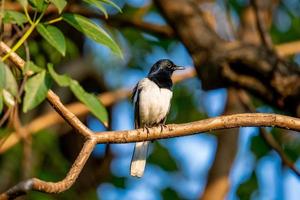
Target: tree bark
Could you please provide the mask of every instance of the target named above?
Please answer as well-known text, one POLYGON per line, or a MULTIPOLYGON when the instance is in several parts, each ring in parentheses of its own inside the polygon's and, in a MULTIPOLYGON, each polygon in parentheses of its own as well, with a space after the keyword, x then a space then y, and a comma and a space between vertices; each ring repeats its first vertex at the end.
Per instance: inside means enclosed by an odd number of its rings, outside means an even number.
POLYGON ((197 73, 202 82, 203 89, 207 90, 230 86, 241 87, 251 92, 265 101, 265 102, 287 111, 294 115, 300 115, 300 108, 299 104, 300 94, 300 68, 295 64, 285 61, 277 55, 276 51, 272 51, 262 45, 256 45, 247 43, 243 41, 227 42, 221 39, 209 26, 202 18, 202 12, 198 5, 195 1, 175 0, 153 0, 188 50, 193 59, 197 73))
MULTIPOLYGON (((218 142, 217 149, 214 162, 210 170, 208 178, 206 187, 202 196, 200 199, 205 200, 224 200, 230 188, 230 184, 229 175, 235 156, 237 152, 238 140, 238 135, 239 129, 234 129, 217 131, 217 138, 218 142)), ((240 103, 236 93, 236 89, 230 88, 228 90, 228 96, 227 103, 224 114, 229 114, 240 113, 244 110, 240 103)))

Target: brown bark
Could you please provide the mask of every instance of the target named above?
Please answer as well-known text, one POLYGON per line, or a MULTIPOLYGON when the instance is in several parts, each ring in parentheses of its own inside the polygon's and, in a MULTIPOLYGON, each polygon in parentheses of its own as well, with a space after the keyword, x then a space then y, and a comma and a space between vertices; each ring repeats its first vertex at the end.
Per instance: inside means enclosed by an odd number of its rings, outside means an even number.
POLYGON ((194 61, 197 73, 201 80, 203 89, 208 90, 223 87, 227 87, 231 85, 244 88, 276 107, 290 112, 295 115, 300 113, 299 105, 300 93, 300 68, 294 64, 283 60, 279 57, 275 51, 271 51, 263 45, 259 46, 239 41, 232 43, 227 42, 223 40, 206 24, 201 15, 201 11, 194 1, 176 0, 155 0, 156 4, 175 31, 180 39, 187 48, 194 61))
MULTIPOLYGON (((224 200, 230 188, 230 184, 229 175, 237 150, 238 142, 238 135, 239 129, 227 129, 229 130, 217 131, 217 136, 218 144, 214 162, 209 172, 207 184, 203 194, 199 199, 206 200, 224 200)), ((229 114, 240 113, 244 110, 236 94, 236 90, 230 87, 228 91, 228 96, 227 103, 224 114, 229 114)))

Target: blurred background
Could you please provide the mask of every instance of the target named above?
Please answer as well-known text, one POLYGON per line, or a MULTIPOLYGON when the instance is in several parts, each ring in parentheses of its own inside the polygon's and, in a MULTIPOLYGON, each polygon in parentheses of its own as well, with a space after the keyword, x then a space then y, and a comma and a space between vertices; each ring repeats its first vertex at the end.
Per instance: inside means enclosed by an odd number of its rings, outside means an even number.
MULTIPOLYGON (((79 178, 69 190, 60 194, 46 194, 38 192, 31 192, 23 199, 93 199, 112 200, 116 199, 129 200, 200 199, 209 193, 216 193, 229 200, 246 199, 298 200, 300 196, 300 177, 284 165, 280 156, 269 146, 261 135, 259 128, 240 128, 170 139, 155 141, 151 144, 145 175, 140 179, 129 177, 129 167, 134 144, 121 144, 97 145, 79 178)), ((185 46, 178 39, 138 28, 134 24, 126 23, 126 20, 137 23, 141 21, 164 26, 167 22, 151 0, 113 0, 122 9, 122 13, 111 7, 107 7, 109 14, 108 20, 93 18, 94 22, 101 25, 118 43, 124 54, 123 61, 117 58, 106 48, 86 38, 63 22, 56 24, 64 33, 67 40, 67 52, 64 58, 39 36, 33 35, 28 44, 31 59, 38 65, 46 66, 47 62, 52 62, 58 72, 69 74, 81 84, 87 91, 97 94, 122 88, 131 88, 141 79, 146 76, 150 68, 158 59, 167 58, 178 64, 193 69, 193 60, 185 46)), ((29 140, 29 144, 23 141, 0 154, 0 191, 3 191, 23 179, 34 176, 49 181, 59 181, 65 176, 81 148, 84 141, 66 124, 58 124, 34 134, 29 140)), ((201 80, 197 77, 182 80, 174 85, 174 95, 167 123, 183 123, 199 120, 224 114, 249 112, 238 97, 239 89, 230 87, 205 91, 201 89, 201 80)), ((253 29, 243 34, 241 27, 246 26, 246 21, 250 7, 248 0, 218 0, 214 1, 202 1, 200 7, 207 16, 212 19, 212 25, 220 37, 228 41, 233 41, 238 37, 243 37, 251 43, 258 43, 253 29)), ((270 3, 272 11, 267 21, 273 43, 278 44, 298 40, 300 36, 300 0, 275 0, 270 3)), ((114 130, 125 130, 134 128, 132 105, 128 96, 108 106, 110 120, 109 129, 114 130)), ((291 131, 269 128, 264 131, 272 135, 289 159, 299 168, 300 143, 299 136, 291 131)), ((258 98, 250 95, 252 111, 290 114, 270 105, 258 98)), ((34 119, 52 110, 46 101, 40 106, 22 117, 23 124, 28 124, 34 119)), ((105 127, 92 115, 88 114, 80 117, 93 131, 106 131, 105 127)), ((54 85, 53 89, 66 105, 77 100, 67 89, 54 85)), ((293 54, 288 59, 300 64, 300 54, 293 54)), ((20 48, 17 52, 25 57, 25 49, 20 48)), ((80 4, 80 1, 69 1, 70 4, 80 4)), ((83 6, 84 8, 96 12, 94 8, 83 6)), ((5 37, 11 37, 7 31, 5 37)))

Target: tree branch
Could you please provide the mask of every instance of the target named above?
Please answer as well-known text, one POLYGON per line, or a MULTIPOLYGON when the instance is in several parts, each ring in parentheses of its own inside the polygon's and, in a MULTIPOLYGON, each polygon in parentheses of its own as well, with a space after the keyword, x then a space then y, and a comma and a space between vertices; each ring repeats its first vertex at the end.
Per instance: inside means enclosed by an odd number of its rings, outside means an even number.
MULTIPOLYGON (((240 114, 224 116, 183 124, 174 124, 168 125, 162 132, 160 127, 154 127, 147 130, 140 129, 124 131, 113 131, 94 133, 87 128, 81 121, 62 104, 57 96, 50 90, 49 90, 47 98, 57 112, 76 130, 81 134, 85 136, 85 143, 79 155, 75 161, 66 177, 62 180, 57 182, 48 182, 35 178, 22 182, 13 187, 0 195, 0 200, 11 199, 24 194, 28 191, 33 190, 51 193, 58 193, 66 190, 71 187, 76 180, 86 162, 96 143, 125 143, 143 141, 151 141, 153 140, 167 138, 183 136, 209 131, 248 126, 276 126, 276 127, 300 131, 300 119, 295 118, 282 115, 258 113, 256 114, 240 114)), ((11 54, 10 58, 18 67, 22 68, 25 62, 16 54, 11 54)), ((6 46, 2 41, 0 44, 0 49, 2 52, 2 46, 6 46)), ((7 46, 6 50, 10 50, 7 46)))
MULTIPOLYGON (((108 25, 122 27, 126 28, 127 27, 132 27, 142 31, 144 31, 164 37, 175 37, 174 32, 171 27, 164 25, 160 25, 147 22, 143 21, 140 19, 134 19, 127 17, 115 15, 116 16, 111 16, 107 19, 101 14, 81 5, 75 4, 68 4, 66 8, 63 10, 66 12, 71 12, 79 14, 88 17, 97 18, 105 21, 108 25)), ((23 11, 23 9, 19 3, 15 3, 9 2, 10 3, 5 3, 5 9, 17 11, 23 11)), ((49 5, 45 13, 45 15, 57 15, 57 8, 53 5, 49 5)), ((28 12, 32 14, 33 10, 29 8, 28 12)))
MULTIPOLYGON (((92 134, 92 131, 87 128, 79 119, 62 104, 58 96, 51 90, 49 90, 47 94, 47 99, 56 111, 58 113, 63 117, 66 122, 67 122, 76 130, 82 135, 87 138, 92 134)), ((10 59, 15 65, 21 69, 25 66, 25 61, 14 52, 10 54, 10 59)), ((0 45, 0 53, 6 53, 10 52, 10 48, 3 42, 1 40, 0 45)))
MULTIPOLYGON (((289 158, 282 149, 281 147, 272 135, 267 132, 266 129, 262 128, 260 128, 260 134, 261 136, 269 146, 270 147, 275 151, 276 151, 281 158, 282 161, 284 165, 288 167, 299 177, 300 177, 300 171, 297 169, 295 165, 289 158)), ((251 112, 256 112, 256 111, 255 107, 252 104, 249 95, 244 91, 240 91, 238 94, 239 97, 245 108, 251 112)))
MULTIPOLYGON (((51 112, 35 119, 29 124, 24 127, 29 131, 25 132, 29 134, 34 134, 41 130, 52 126, 61 123, 66 122, 55 112, 51 112)), ((268 90, 256 79, 252 77, 241 75, 236 73, 227 66, 223 68, 225 76, 230 76, 230 80, 237 84, 242 83, 244 87, 248 88, 249 90, 255 86, 256 90, 262 94, 269 94, 265 97, 272 95, 266 91, 268 90)), ((131 93, 131 88, 124 88, 119 90, 103 93, 98 96, 99 100, 106 106, 109 106, 123 99, 127 98, 131 93)), ((300 41, 291 42, 282 44, 275 46, 280 56, 288 56, 300 51, 300 41)), ((0 154, 3 153, 19 142, 20 138, 13 131, 8 137, 3 139, 0 143, 0 154)), ((76 115, 78 118, 88 113, 87 107, 81 103, 77 102, 66 106, 66 108, 76 115)), ((184 70, 184 73, 176 74, 172 78, 174 82, 179 82, 195 76, 196 72, 194 69, 184 70)), ((9 51, 8 46, 0 42, 0 51, 7 52, 9 51)), ((12 59, 15 59, 14 62, 23 65, 23 61, 16 56, 12 59)))
POLYGON ((145 141, 150 141, 175 137, 185 136, 209 131, 233 128, 255 126, 269 126, 293 130, 300 131, 300 119, 276 114, 255 113, 251 114, 237 114, 217 117, 183 124, 170 124, 166 126, 162 132, 160 127, 149 128, 149 130, 138 129, 134 130, 100 132, 93 134, 90 139, 87 139, 82 150, 70 170, 65 179, 58 182, 47 182, 34 178, 18 184, 4 193, 0 195, 0 200, 10 199, 26 193, 27 191, 32 190, 40 191, 50 193, 58 193, 67 190, 75 181, 94 147, 96 142, 99 144, 104 143, 127 143, 145 141))
POLYGON ((266 47, 267 49, 272 50, 273 48, 273 46, 271 38, 266 29, 266 28, 264 24, 263 13, 261 6, 262 8, 262 4, 261 0, 260 2, 256 0, 251 0, 251 4, 254 9, 254 11, 256 19, 256 24, 258 31, 259 34, 262 42, 266 47))

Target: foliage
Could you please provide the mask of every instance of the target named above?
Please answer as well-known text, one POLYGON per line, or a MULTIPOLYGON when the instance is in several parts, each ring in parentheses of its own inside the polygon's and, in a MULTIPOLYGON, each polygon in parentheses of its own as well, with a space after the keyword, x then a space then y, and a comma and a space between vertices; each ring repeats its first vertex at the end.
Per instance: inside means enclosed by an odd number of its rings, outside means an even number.
MULTIPOLYGON (((23 28, 27 25, 30 26, 12 49, 12 51, 17 51, 18 49, 32 33, 34 29, 53 47, 64 57, 66 53, 66 41, 63 33, 58 27, 51 25, 59 21, 63 20, 88 37, 89 37, 98 43, 110 48, 117 56, 122 57, 122 53, 119 47, 113 40, 101 27, 97 25, 90 19, 84 17, 78 14, 68 13, 63 13, 63 9, 68 3, 64 0, 37 1, 33 0, 20 0, 19 2, 23 7, 24 13, 13 11, 5 11, 3 19, 3 23, 15 23, 23 28), (52 3, 58 10, 58 17, 54 19, 43 21, 43 17, 47 8, 52 3), (33 19, 28 14, 28 4, 36 13, 40 13, 38 19, 33 19)), ((15 100, 12 98, 18 98, 17 94, 21 87, 21 83, 25 85, 25 92, 24 99, 17 99, 19 103, 23 103, 23 111, 26 112, 33 109, 45 100, 48 91, 51 87, 51 79, 49 73, 50 73, 53 79, 61 86, 69 86, 71 90, 79 100, 88 106, 88 107, 94 115, 106 125, 108 119, 106 110, 99 100, 93 95, 86 92, 83 87, 81 87, 77 81, 73 80, 66 75, 62 76, 55 73, 53 67, 43 68, 36 65, 32 60, 27 62, 23 70, 23 76, 32 76, 27 79, 29 80, 24 79, 24 82, 20 82, 18 87, 16 79, 4 62, 12 52, 8 52, 2 59, 0 63, 0 97, 1 110, 3 109, 2 102, 8 102, 8 106, 11 106, 15 100), (63 84, 62 77, 68 77, 68 84, 63 84)), ((101 3, 97 1, 88 1, 89 4, 99 7, 101 3)), ((118 9, 121 9, 112 2, 108 0, 103 2, 110 4, 118 9)), ((101 10, 107 15, 105 8, 101 6, 101 10)))

